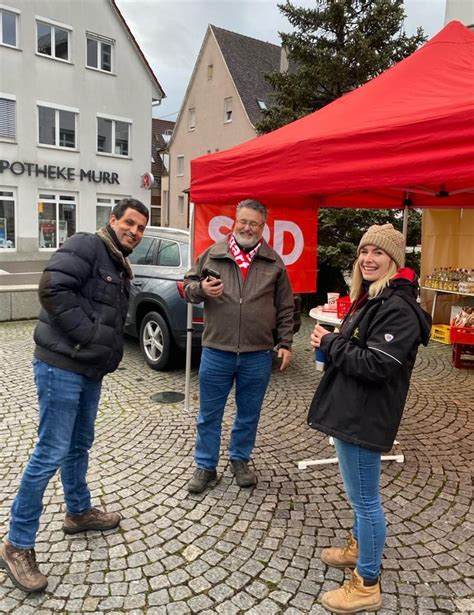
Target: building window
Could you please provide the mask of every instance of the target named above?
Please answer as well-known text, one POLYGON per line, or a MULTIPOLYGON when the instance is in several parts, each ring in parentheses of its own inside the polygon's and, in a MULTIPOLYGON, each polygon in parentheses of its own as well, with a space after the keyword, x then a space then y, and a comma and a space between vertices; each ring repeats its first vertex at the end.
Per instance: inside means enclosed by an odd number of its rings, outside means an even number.
POLYGON ((188 111, 188 130, 194 130, 196 125, 196 115, 195 108, 190 108, 188 111))
POLYGON ((184 213, 184 196, 182 195, 178 197, 178 214, 183 215, 184 213))
POLYGON ((0 94, 0 138, 11 140, 16 140, 16 101, 14 97, 10 98, 9 96, 0 94))
POLYGON ((210 80, 213 78, 213 64, 209 64, 207 68, 207 79, 210 80))
POLYGON ((227 123, 232 121, 232 97, 230 97, 224 99, 224 123, 227 123))
POLYGON ((37 206, 38 216, 39 249, 57 249, 72 235, 76 232, 76 197, 73 195, 69 195, 54 193, 40 193, 37 206))
POLYGON ((177 156, 177 175, 179 176, 183 176, 184 174, 184 157, 182 154, 181 156, 177 156))
MULTIPOLYGON (((153 226, 158 226, 158 227, 162 225, 161 200, 161 195, 158 191, 158 193, 153 192, 151 197, 150 210, 150 225, 153 226)), ((161 189, 161 179, 158 183, 158 186, 156 186, 157 191, 161 189)))
POLYGON ((0 188, 0 250, 9 249, 7 250, 15 249, 16 245, 15 240, 15 196, 13 191, 0 188))
POLYGON ((18 47, 18 24, 19 16, 15 9, 8 10, 0 7, 0 44, 7 45, 13 47, 18 47))
POLYGON ((70 149, 76 149, 77 120, 78 110, 75 109, 57 108, 44 103, 38 104, 38 144, 70 149))
POLYGON ((264 100, 260 99, 257 99, 257 103, 261 111, 262 110, 267 110, 267 106, 264 100))
POLYGON ((170 140, 173 133, 173 130, 171 129, 165 129, 162 134, 162 137, 165 143, 168 144, 170 140))
POLYGON ((113 53, 115 42, 116 41, 88 32, 86 34, 86 66, 109 73, 113 71, 113 53))
POLYGON ((130 152, 130 129, 131 121, 114 119, 110 119, 106 117, 98 116, 97 121, 97 152, 102 153, 106 153, 115 155, 128 157, 130 152))
POLYGON ((38 20, 37 23, 37 52, 41 55, 49 56, 49 57, 66 61, 70 61, 70 28, 62 27, 38 20))
POLYGON ((153 226, 160 227, 162 223, 161 220, 162 220, 161 215, 161 206, 151 204, 150 209, 151 207, 150 216, 150 225, 153 226))
POLYGON ((96 228, 97 230, 106 226, 109 220, 111 212, 113 207, 119 203, 122 199, 127 197, 107 196, 97 196, 96 217, 96 228))

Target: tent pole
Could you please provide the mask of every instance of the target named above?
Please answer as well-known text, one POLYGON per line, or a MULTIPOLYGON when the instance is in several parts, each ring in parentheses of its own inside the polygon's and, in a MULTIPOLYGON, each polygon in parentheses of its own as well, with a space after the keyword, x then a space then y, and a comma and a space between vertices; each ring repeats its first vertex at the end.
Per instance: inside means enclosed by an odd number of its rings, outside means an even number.
POLYGON ((406 205, 403 214, 403 235, 405 239, 405 242, 407 239, 408 229, 409 209, 406 205))
POLYGON ((407 239, 408 231, 409 209, 409 205, 411 204, 410 194, 409 192, 405 192, 404 202, 403 221, 403 235, 406 243, 407 239))
MULTIPOLYGON (((187 304, 187 324, 186 347, 185 380, 185 388, 184 411, 190 411, 190 388, 191 370, 192 348, 192 335, 193 329, 192 325, 193 311, 193 304, 189 302, 187 304)), ((190 269, 193 263, 194 245, 194 204, 190 201, 190 235, 188 261, 188 270, 190 269)))

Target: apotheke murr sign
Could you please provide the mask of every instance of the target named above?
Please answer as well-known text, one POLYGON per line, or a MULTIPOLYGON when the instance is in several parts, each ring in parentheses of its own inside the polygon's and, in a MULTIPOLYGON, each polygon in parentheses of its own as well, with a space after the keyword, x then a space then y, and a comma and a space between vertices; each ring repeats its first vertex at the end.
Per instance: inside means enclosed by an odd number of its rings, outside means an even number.
POLYGON ((72 181, 78 179, 81 181, 87 181, 96 183, 115 184, 120 184, 118 173, 106 171, 87 170, 81 169, 77 170, 73 167, 63 167, 55 165, 39 165, 34 163, 22 162, 18 161, 10 162, 6 160, 0 160, 0 174, 4 173, 8 169, 13 175, 20 176, 26 173, 28 176, 43 177, 50 179, 62 179, 72 181))

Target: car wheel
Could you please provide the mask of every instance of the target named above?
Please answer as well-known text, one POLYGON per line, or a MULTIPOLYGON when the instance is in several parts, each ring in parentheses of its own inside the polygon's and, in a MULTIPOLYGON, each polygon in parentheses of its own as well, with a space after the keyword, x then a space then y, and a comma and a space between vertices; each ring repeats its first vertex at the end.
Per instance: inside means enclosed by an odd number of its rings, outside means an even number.
POLYGON ((140 346, 146 361, 153 369, 160 370, 165 369, 169 361, 171 349, 171 338, 169 328, 165 320, 159 313, 153 311, 146 314, 142 321, 140 328, 140 346))

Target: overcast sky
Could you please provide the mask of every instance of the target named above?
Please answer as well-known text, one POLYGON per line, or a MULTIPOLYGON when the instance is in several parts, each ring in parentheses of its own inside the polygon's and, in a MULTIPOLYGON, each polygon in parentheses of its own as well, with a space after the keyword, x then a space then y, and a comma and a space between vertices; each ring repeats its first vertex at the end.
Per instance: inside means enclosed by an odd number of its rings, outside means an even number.
MULTIPOLYGON (((280 45, 278 31, 291 32, 291 25, 281 14, 275 0, 116 0, 117 4, 167 95, 153 115, 164 119, 175 120, 178 112, 202 42, 208 25, 212 24, 232 31, 280 45)), ((418 26, 422 27, 429 38, 443 28, 446 0, 405 0, 405 11, 407 15, 405 27, 408 34, 413 34, 418 26)), ((294 0, 294 4, 301 6, 315 6, 314 0, 294 0)))

